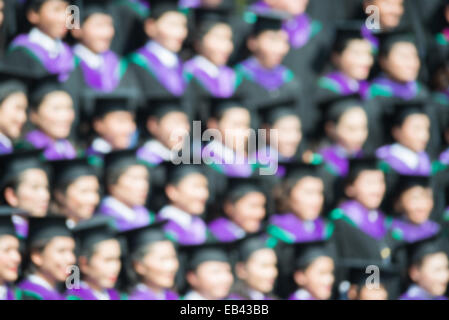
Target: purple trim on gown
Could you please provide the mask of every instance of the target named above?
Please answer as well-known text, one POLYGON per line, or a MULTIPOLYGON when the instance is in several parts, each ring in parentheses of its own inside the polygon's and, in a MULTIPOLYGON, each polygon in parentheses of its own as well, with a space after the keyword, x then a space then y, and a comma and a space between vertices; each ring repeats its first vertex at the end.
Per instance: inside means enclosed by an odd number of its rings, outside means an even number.
POLYGON ((208 227, 210 232, 218 241, 223 242, 232 242, 239 239, 243 238, 246 234, 244 230, 226 217, 221 217, 216 219, 209 223, 208 227))
POLYGON ((173 291, 169 290, 164 290, 164 297, 163 299, 159 299, 159 298, 152 290, 147 287, 145 287, 145 291, 142 286, 139 286, 134 289, 134 291, 128 296, 128 300, 178 300, 179 296, 173 291))
MULTIPOLYGON (((164 229, 168 237, 174 241, 182 245, 196 245, 205 243, 207 238, 207 226, 204 221, 200 218, 192 215, 192 220, 191 224, 188 229, 186 229, 175 221, 171 219, 168 219, 168 222, 165 224, 164 229)), ((167 220, 159 216, 157 220, 167 220)))
POLYGON ((449 147, 448 149, 441 153, 441 155, 439 157, 439 161, 444 164, 447 165, 449 165, 449 147))
POLYGON ((364 80, 358 80, 352 79, 347 76, 339 71, 334 71, 324 76, 322 79, 329 79, 338 84, 339 86, 339 94, 344 95, 349 95, 359 93, 362 98, 366 99, 368 96, 370 86, 368 81, 364 80))
POLYGON ((39 130, 33 130, 26 135, 25 140, 31 144, 38 149, 45 149, 43 153, 45 158, 48 160, 61 160, 72 159, 76 158, 77 154, 76 150, 69 140, 65 139, 60 139, 56 141, 47 136, 46 134, 39 130))
POLYGON ((36 293, 41 296, 44 300, 65 300, 65 298, 63 294, 59 293, 56 289, 52 290, 50 290, 38 284, 32 282, 28 280, 23 280, 18 286, 19 289, 36 293))
POLYGON ((164 160, 161 156, 154 152, 149 148, 144 145, 138 149, 136 154, 138 159, 144 161, 149 164, 152 165, 158 165, 165 161, 164 160))
MULTIPOLYGON (((323 156, 323 160, 334 169, 336 173, 340 176, 346 176, 349 171, 349 158, 343 148, 337 145, 333 145, 322 149, 319 153, 323 156)), ((364 152, 360 151, 355 154, 352 158, 359 158, 363 157, 363 153, 364 152)))
POLYGON ((431 295, 426 291, 422 288, 417 285, 413 284, 415 285, 411 285, 407 291, 399 297, 399 300, 448 300, 448 298, 444 296, 433 296, 431 295))
POLYGON ((411 243, 425 239, 431 237, 439 232, 440 228, 439 224, 435 222, 428 220, 423 223, 419 225, 406 221, 403 217, 398 219, 393 219, 392 226, 391 226, 393 234, 397 234, 400 238, 405 240, 407 243, 411 243))
MULTIPOLYGON (((93 291, 87 284, 81 283, 80 288, 78 289, 70 289, 66 291, 65 295, 66 297, 70 295, 78 297, 82 299, 83 300, 98 300, 98 299, 93 292, 93 291)), ((106 289, 107 292, 109 296, 109 300, 120 300, 120 294, 114 289, 106 289)))
POLYGON ((250 77, 251 80, 264 88, 269 91, 275 90, 279 88, 286 83, 286 75, 291 72, 286 66, 280 65, 272 69, 266 69, 258 62, 256 58, 251 57, 246 60, 240 63, 236 68, 241 70, 250 77))
POLYGON ((378 86, 387 87, 393 96, 401 98, 405 100, 410 100, 414 98, 418 95, 419 89, 419 84, 417 81, 413 81, 406 83, 400 83, 388 78, 385 76, 381 76, 376 78, 372 82, 372 86, 378 86))
POLYGON ((7 146, 0 141, 0 155, 12 153, 13 151, 13 147, 11 146, 7 146))
POLYGON ((317 241, 321 240, 326 239, 326 221, 320 217, 312 221, 305 221, 300 219, 293 213, 288 213, 286 214, 276 214, 272 216, 270 220, 270 224, 282 229, 283 232, 287 233, 289 238, 291 238, 291 242, 306 242, 317 241))
POLYGON ((391 153, 393 145, 387 145, 380 148, 376 151, 376 156, 380 159, 384 161, 397 172, 403 175, 408 175, 427 176, 431 174, 431 162, 429 157, 426 152, 422 152, 418 154, 419 160, 417 167, 415 169, 408 167, 406 163, 391 153))
POLYGON ((304 289, 298 289, 289 296, 288 300, 310 300, 308 301, 316 300, 309 292, 304 289))

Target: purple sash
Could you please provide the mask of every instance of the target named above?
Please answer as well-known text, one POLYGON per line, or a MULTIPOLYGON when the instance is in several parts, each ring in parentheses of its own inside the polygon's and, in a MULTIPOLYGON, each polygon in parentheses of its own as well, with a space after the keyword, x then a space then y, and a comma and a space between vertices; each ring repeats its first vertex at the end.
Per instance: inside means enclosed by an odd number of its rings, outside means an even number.
POLYGON ((28 293, 33 294, 33 293, 37 295, 44 300, 65 300, 65 299, 64 295, 60 294, 56 289, 50 290, 38 284, 32 282, 28 280, 25 280, 19 284, 18 287, 23 290, 26 294, 28 293))
POLYGON ((312 30, 311 25, 311 21, 307 14, 304 13, 292 18, 292 19, 288 20, 283 23, 283 29, 288 33, 291 46, 296 49, 300 48, 307 44, 311 36, 311 32, 312 30))
POLYGON ((163 299, 159 299, 155 293, 149 288, 145 286, 145 290, 140 286, 139 286, 135 288, 135 290, 128 296, 128 300, 178 300, 179 296, 174 292, 170 290, 164 290, 164 297, 163 299))
POLYGON ((289 296, 288 300, 307 300, 311 301, 312 300, 316 300, 309 292, 304 289, 299 289, 293 293, 289 296))
POLYGON ((392 223, 392 229, 393 235, 397 234, 396 235, 403 239, 408 243, 412 243, 418 241, 431 237, 439 232, 440 228, 439 224, 435 222, 429 220, 419 225, 414 224, 405 220, 401 218, 402 219, 394 219, 392 223))
POLYGON ((223 242, 231 242, 244 237, 246 233, 242 229, 229 219, 221 217, 214 220, 208 225, 209 229, 212 234, 218 241, 223 242))
POLYGON ((50 57, 50 53, 38 44, 34 43, 29 40, 29 35, 23 34, 16 37, 13 41, 11 45, 12 49, 23 47, 28 48, 42 64, 49 73, 59 75, 59 81, 63 82, 68 79, 69 75, 74 69, 74 57, 70 48, 66 43, 63 43, 63 49, 59 55, 54 58, 50 57))
MULTIPOLYGON (((335 145, 327 148, 322 149, 319 153, 323 156, 323 160, 328 164, 336 171, 339 176, 346 176, 349 171, 349 158, 343 154, 343 150, 339 146, 335 145)), ((354 156, 356 158, 360 158, 363 156, 362 151, 358 151, 354 156)))
MULTIPOLYGON (((204 221, 200 218, 192 215, 192 221, 188 229, 186 229, 175 221, 174 220, 170 220, 165 224, 164 229, 170 239, 182 245, 196 245, 205 243, 207 238, 207 226, 204 221)), ((158 220, 164 220, 163 218, 159 217, 158 220)))
POLYGON ((275 90, 282 86, 288 79, 289 70, 286 66, 280 65, 272 69, 267 69, 263 68, 260 64, 254 57, 250 57, 250 58, 244 61, 237 66, 237 70, 240 70, 244 73, 249 76, 250 80, 253 81, 266 89, 270 91, 275 90))
MULTIPOLYGON (((252 165, 248 163, 248 158, 244 159, 243 163, 235 163, 238 161, 225 161, 223 154, 220 154, 220 152, 213 152, 211 143, 202 148, 203 159, 207 159, 212 162, 211 166, 224 174, 229 177, 248 177, 252 175, 253 171, 252 165)), ((237 160, 234 152, 234 159, 231 160, 237 160)), ((222 153, 226 152, 222 149, 222 153)))
POLYGON ((164 159, 156 153, 154 152, 144 145, 140 148, 138 149, 136 154, 138 159, 144 161, 150 165, 158 165, 163 162, 164 162, 164 159))
MULTIPOLYGON (((93 292, 93 290, 85 284, 81 284, 80 288, 78 289, 73 289, 67 290, 66 294, 65 295, 66 297, 70 296, 74 296, 79 298, 83 300, 98 300, 98 299, 93 292)), ((118 292, 114 289, 106 289, 107 292, 109 296, 109 300, 120 300, 120 296, 118 292)))
POLYGON ((400 296, 398 300, 448 300, 448 298, 444 296, 432 296, 425 290, 417 285, 411 285, 407 292, 400 296))
POLYGON ((378 51, 379 47, 379 39, 371 32, 372 31, 365 26, 367 25, 363 25, 362 30, 361 28, 361 33, 364 38, 370 42, 376 52, 378 51))
POLYGON ((14 295, 14 290, 8 286, 6 286, 7 291, 6 296, 6 300, 16 300, 15 293, 14 295))
POLYGON ((449 149, 448 149, 442 153, 439 158, 439 161, 444 164, 447 165, 449 165, 449 149))
POLYGON ((369 87, 369 83, 364 80, 360 81, 350 78, 341 72, 337 71, 328 74, 319 81, 332 81, 335 88, 339 94, 344 95, 349 95, 353 94, 358 93, 365 99, 368 95, 369 87))
POLYGON ((293 213, 288 213, 286 214, 277 214, 272 216, 270 220, 270 225, 268 228, 270 234, 274 236, 278 235, 282 238, 289 239, 289 243, 295 243, 317 241, 326 239, 326 221, 320 217, 313 221, 304 221, 299 218, 293 213))
POLYGON ((72 159, 76 158, 77 154, 76 150, 70 142, 66 139, 62 139, 55 141, 39 130, 33 130, 27 134, 25 140, 32 144, 35 148, 40 149, 45 149, 43 153, 47 160, 59 160, 72 159))
POLYGON ((1 140, 0 143, 0 155, 12 153, 13 151, 13 147, 11 146, 7 146, 1 143, 1 140))
POLYGON ((396 171, 403 175, 408 175, 427 176, 431 174, 431 162, 429 157, 426 152, 422 152, 418 154, 419 160, 418 165, 415 169, 411 168, 403 161, 394 155, 393 155, 391 151, 392 145, 388 145, 378 149, 376 152, 376 156, 380 159, 384 161, 396 171))
POLYGON ((385 89, 391 91, 391 94, 396 97, 399 97, 405 100, 410 100, 414 98, 418 95, 419 89, 419 85, 417 81, 413 81, 406 83, 400 83, 388 78, 384 76, 382 76, 373 80, 372 85, 375 86, 385 87, 385 89))

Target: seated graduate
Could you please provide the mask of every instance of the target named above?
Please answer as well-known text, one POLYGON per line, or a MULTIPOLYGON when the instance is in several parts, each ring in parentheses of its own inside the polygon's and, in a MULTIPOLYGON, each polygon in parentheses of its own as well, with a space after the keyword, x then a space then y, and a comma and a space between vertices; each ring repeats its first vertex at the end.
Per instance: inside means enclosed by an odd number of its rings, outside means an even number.
POLYGON ((232 271, 232 266, 228 252, 229 247, 225 244, 221 243, 211 243, 194 246, 181 247, 181 250, 185 251, 188 257, 187 262, 185 277, 190 287, 190 289, 182 299, 185 300, 222 300, 228 298, 234 279, 232 271))
POLYGON ((144 124, 146 130, 150 137, 137 151, 137 157, 144 162, 150 167, 155 167, 165 161, 170 161, 173 156, 177 156, 179 152, 186 142, 190 131, 190 126, 189 117, 182 107, 180 99, 174 98, 164 98, 160 99, 152 99, 148 100, 148 108, 144 110, 145 115, 144 124))
POLYGON ((187 17, 178 9, 178 0, 150 0, 150 16, 144 21, 144 30, 149 39, 146 45, 142 47, 132 54, 129 58, 138 80, 141 85, 142 93, 147 97, 174 96, 181 97, 184 93, 187 87, 187 82, 183 74, 183 64, 178 54, 188 33, 187 26, 187 17))
POLYGON ((113 13, 111 9, 111 3, 114 1, 102 0, 83 1, 83 5, 80 9, 80 28, 71 29, 71 34, 79 42, 72 48, 75 58, 75 70, 71 73, 70 77, 67 81, 67 86, 74 86, 80 92, 87 88, 103 92, 110 92, 114 90, 119 86, 123 88, 137 86, 136 80, 133 73, 128 68, 128 61, 118 55, 110 49, 115 33, 113 13))
POLYGON ((50 74, 56 75, 60 81, 65 81, 74 68, 74 57, 70 48, 67 44, 62 41, 68 30, 66 24, 67 20, 66 13, 66 9, 70 2, 65 0, 28 0, 25 4, 25 8, 27 20, 33 27, 28 34, 22 34, 16 37, 10 45, 7 56, 5 57, 7 65, 13 65, 22 68, 24 71, 43 76, 50 74))
POLYGON ((432 174, 432 165, 431 160, 426 150, 430 137, 430 133, 431 121, 422 104, 423 103, 404 102, 395 106, 395 110, 391 120, 391 134, 395 143, 381 147, 376 152, 376 156, 387 164, 391 169, 400 174, 407 175, 428 176, 432 174))
POLYGON ((207 97, 219 97, 224 98, 232 96, 240 82, 234 70, 226 65, 233 50, 233 41, 232 43, 233 32, 228 20, 229 12, 224 9, 216 10, 200 8, 195 10, 194 14, 195 18, 195 35, 193 40, 193 45, 198 54, 184 64, 184 72, 189 80, 189 101, 191 108, 195 108, 194 113, 195 119, 201 118, 205 120, 209 117, 207 107, 207 97), (206 100, 206 105, 202 104, 206 100))
POLYGON ((346 176, 349 171, 349 159, 363 157, 363 147, 368 137, 368 117, 366 113, 364 103, 357 94, 352 96, 338 97, 327 102, 323 103, 324 127, 327 137, 331 141, 331 145, 323 148, 319 151, 324 161, 333 174, 337 176, 346 176))
POLYGON ((136 149, 116 151, 108 153, 105 157, 104 180, 104 187, 107 195, 101 202, 98 210, 98 214, 108 216, 114 218, 117 228, 121 231, 148 225, 155 221, 155 217, 154 213, 148 210, 145 205, 149 192, 150 175, 148 169, 145 165, 140 163, 136 157, 136 149))
POLYGON ((75 112, 72 97, 52 75, 47 78, 40 80, 32 90, 30 97, 30 105, 31 109, 30 116, 30 121, 34 125, 35 129, 27 133, 22 141, 17 144, 17 149, 44 149, 43 154, 46 160, 53 160, 74 159, 77 155, 77 150, 72 142, 69 140, 73 124, 75 120, 75 112))
POLYGON ((408 273, 411 283, 407 291, 399 297, 402 300, 449 300, 444 296, 449 282, 449 262, 447 252, 447 239, 438 236, 430 238, 410 244, 408 247, 408 273))
POLYGON ((212 237, 221 242, 231 242, 242 238, 249 234, 259 232, 262 228, 263 221, 266 217, 267 195, 261 186, 262 180, 254 178, 229 178, 228 185, 221 206, 224 215, 213 220, 207 226, 212 237))
POLYGON ((251 113, 241 102, 239 98, 234 97, 230 99, 212 98, 210 102, 211 114, 207 124, 208 129, 213 129, 218 131, 210 133, 214 140, 204 146, 201 153, 203 161, 214 170, 228 177, 248 177, 252 175, 255 169, 255 160, 253 165, 250 160, 248 153, 248 143, 250 136, 251 113))
POLYGON ((27 94, 28 92, 26 84, 27 84, 25 76, 16 71, 8 70, 1 70, 0 73, 0 155, 13 152, 14 142, 21 137, 23 127, 27 120, 27 115, 28 101, 27 94))
POLYGON ((103 163, 104 157, 109 152, 128 149, 134 147, 134 138, 137 127, 135 120, 135 107, 132 97, 128 94, 121 91, 117 91, 113 93, 98 96, 94 99, 93 112, 86 111, 87 116, 91 122, 94 135, 92 142, 86 153, 90 161, 99 166, 103 163))
POLYGON ((78 158, 80 159, 53 161, 48 163, 52 168, 52 190, 53 200, 50 211, 63 216, 68 220, 68 226, 72 228, 82 221, 91 219, 100 201, 100 178, 93 167, 89 165, 86 158, 78 158))
POLYGON ((335 281, 336 253, 330 242, 326 241, 316 241, 312 242, 308 242, 293 244, 295 248, 295 255, 293 279, 298 289, 290 295, 289 300, 327 300, 331 299, 333 287, 335 281))
POLYGON ((73 229, 75 239, 77 243, 77 259, 81 274, 81 282, 72 284, 72 288, 68 288, 65 294, 67 300, 119 300, 121 295, 114 289, 121 267, 121 253, 120 242, 116 238, 117 232, 110 219, 101 217, 96 217, 80 223, 73 229))
POLYGON ((26 247, 25 264, 26 276, 24 280, 20 282, 18 286, 22 292, 24 300, 65 300, 61 286, 65 285, 70 269, 76 262, 76 257, 74 253, 75 247, 75 241, 71 232, 67 227, 65 218, 51 217, 40 218, 34 217, 30 219, 29 232, 26 247))
POLYGON ((247 46, 252 56, 235 66, 238 76, 242 78, 242 83, 236 91, 243 96, 246 105, 253 110, 270 101, 276 101, 280 98, 285 99, 291 99, 295 101, 295 106, 299 111, 299 104, 298 93, 301 88, 292 71, 281 63, 289 50, 288 34, 282 29, 282 22, 285 16, 279 12, 271 11, 256 14, 257 20, 247 41, 247 46))
POLYGON ((201 215, 205 213, 206 205, 210 195, 209 188, 209 182, 203 166, 194 164, 181 164, 177 165, 170 162, 164 163, 166 170, 166 177, 165 194, 168 200, 168 204, 163 207, 158 214, 158 220, 168 220, 168 223, 163 227, 168 237, 173 241, 182 245, 198 245, 206 242, 207 238, 207 226, 201 215))
POLYGON ((157 222, 152 225, 127 231, 122 234, 126 239, 128 251, 126 261, 126 269, 128 277, 128 286, 126 299, 133 300, 175 300, 179 299, 178 294, 173 289, 175 282, 175 277, 179 267, 179 262, 175 245, 166 236, 163 230, 163 226, 165 222, 157 222))
POLYGON ((235 272, 238 279, 232 289, 228 299, 233 300, 274 300, 278 298, 271 294, 273 290, 278 273, 277 266, 277 257, 275 251, 269 246, 266 235, 262 233, 257 233, 246 236, 235 244, 237 252, 237 261, 235 267, 235 272))
POLYGON ((48 171, 45 164, 40 159, 40 150, 35 151, 17 152, 7 155, 1 156, 0 161, 2 170, 0 179, 1 203, 25 211, 19 214, 14 214, 13 221, 16 227, 17 233, 20 238, 26 238, 28 231, 28 217, 43 217, 47 215, 50 201, 49 180, 48 171))
POLYGON ((4 206, 0 206, 0 300, 21 300, 21 292, 12 285, 18 279, 19 273, 19 269, 22 259, 20 250, 20 243, 16 233, 15 227, 12 221, 13 213, 18 210, 16 209, 4 206))

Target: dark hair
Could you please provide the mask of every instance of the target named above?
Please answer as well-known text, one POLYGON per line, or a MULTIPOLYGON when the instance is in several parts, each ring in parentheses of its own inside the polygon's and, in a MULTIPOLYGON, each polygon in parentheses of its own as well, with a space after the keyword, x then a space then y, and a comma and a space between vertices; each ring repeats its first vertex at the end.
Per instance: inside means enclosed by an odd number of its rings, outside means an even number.
POLYGON ((124 267, 125 275, 126 279, 124 287, 125 291, 130 293, 133 288, 142 281, 142 276, 138 274, 134 267, 134 262, 141 262, 144 258, 150 251, 150 247, 155 243, 150 243, 145 245, 141 246, 130 252, 125 262, 124 267))
POLYGON ((273 191, 273 195, 275 200, 275 204, 276 212, 281 213, 288 213, 291 209, 289 204, 292 191, 300 179, 286 179, 274 187, 273 191))
POLYGON ((52 237, 38 240, 27 246, 26 252, 24 256, 23 263, 23 268, 25 275, 26 276, 30 275, 36 272, 38 268, 32 261, 31 258, 32 253, 36 252, 41 253, 45 250, 46 246, 54 239, 52 237))
POLYGON ((130 166, 122 166, 118 167, 112 168, 108 170, 106 175, 105 176, 105 182, 106 186, 109 186, 117 184, 118 181, 123 174, 128 170, 130 166))

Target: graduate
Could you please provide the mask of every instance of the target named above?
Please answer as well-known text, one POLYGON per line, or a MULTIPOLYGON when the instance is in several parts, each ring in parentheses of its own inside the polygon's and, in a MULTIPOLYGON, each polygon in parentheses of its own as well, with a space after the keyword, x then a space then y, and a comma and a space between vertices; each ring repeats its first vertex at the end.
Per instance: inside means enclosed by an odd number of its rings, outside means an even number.
POLYGON ((229 297, 230 300, 274 300, 278 298, 271 294, 278 274, 277 265, 277 257, 275 251, 267 244, 267 236, 260 233, 249 235, 236 244, 237 249, 237 262, 235 266, 235 270, 238 280, 231 290, 229 297))
POLYGON ((395 110, 391 122, 392 126, 391 133, 395 143, 381 147, 376 152, 377 157, 387 163, 389 167, 400 174, 407 175, 428 176, 432 174, 432 167, 431 160, 426 150, 430 137, 430 131, 431 121, 422 104, 422 103, 406 102, 395 106, 395 110))
POLYGON ((228 252, 229 247, 223 244, 216 243, 206 244, 184 247, 181 249, 186 252, 188 257, 185 277, 191 289, 183 297, 183 300, 222 300, 228 297, 234 280, 230 258, 228 252))
POLYGON ((330 242, 324 241, 317 241, 315 242, 309 242, 293 244, 295 247, 295 271, 293 274, 293 278, 298 288, 295 292, 290 295, 289 300, 330 300, 335 279, 334 272, 336 266, 335 259, 336 261, 335 251, 330 242))
POLYGON ((39 157, 41 150, 23 151, 1 156, 0 161, 2 170, 0 179, 1 183, 1 203, 23 211, 19 214, 14 214, 13 219, 17 233, 20 238, 26 238, 28 231, 28 217, 45 217, 49 208, 50 198, 48 170, 39 157))
POLYGON ((120 259, 121 253, 120 243, 116 238, 116 230, 111 220, 100 217, 95 217, 93 219, 79 223, 73 231, 75 239, 77 242, 77 259, 80 269, 82 278, 78 288, 69 288, 65 294, 67 300, 119 300, 121 295, 114 289, 121 267, 121 263, 120 259))
POLYGON ((49 162, 52 168, 52 188, 53 202, 51 205, 51 211, 60 214, 67 218, 69 227, 75 226, 82 221, 91 219, 100 201, 100 182, 94 168, 89 165, 86 158, 78 158, 80 159, 55 161, 49 162))
POLYGON ((21 292, 12 285, 18 278, 19 274, 19 269, 22 259, 20 249, 20 243, 16 233, 15 227, 12 221, 13 213, 18 210, 4 206, 0 206, 0 300, 20 300, 21 296, 21 292))
POLYGON ((331 169, 332 173, 338 176, 347 176, 349 169, 349 159, 358 158, 363 157, 363 147, 368 137, 368 117, 365 109, 365 105, 358 95, 338 97, 323 104, 323 115, 325 115, 324 124, 324 130, 331 143, 329 146, 322 148, 319 152, 327 166, 331 169))
POLYGON ((227 191, 224 197, 222 208, 224 215, 215 219, 208 224, 209 231, 214 238, 221 242, 232 242, 242 238, 249 234, 258 232, 262 229, 264 220, 266 216, 267 196, 261 185, 262 180, 254 178, 229 178, 227 191))
POLYGON ((149 191, 150 175, 148 169, 145 165, 140 163, 136 157, 136 149, 109 152, 105 157, 104 185, 107 195, 101 202, 98 210, 98 214, 114 218, 118 231, 123 231, 148 225, 155 221, 155 217, 154 213, 148 210, 145 206, 149 191))
POLYGON ((129 56, 129 59, 134 68, 143 93, 146 98, 164 96, 172 96, 181 97, 184 93, 187 87, 187 82, 183 74, 183 64, 178 55, 187 36, 187 17, 178 9, 178 0, 150 0, 150 16, 144 21, 144 29, 149 39, 145 45, 129 56))
POLYGON ((22 291, 24 300, 66 300, 60 287, 64 284, 70 274, 70 267, 76 263, 76 258, 74 253, 75 247, 75 241, 71 232, 66 225, 66 221, 64 218, 54 217, 36 218, 30 218, 29 233, 26 246, 27 252, 25 256, 26 260, 26 278, 20 282, 18 286, 22 291))
POLYGON ((175 245, 166 236, 163 230, 163 226, 166 222, 158 222, 152 225, 127 231, 122 234, 126 239, 128 251, 127 261, 128 283, 129 288, 128 291, 127 299, 132 300, 179 300, 178 294, 173 289, 175 282, 175 275, 179 268, 179 262, 175 245))
POLYGON ((16 71, 10 70, 0 70, 0 154, 12 153, 15 140, 21 137, 23 127, 27 119, 28 100, 27 95, 28 92, 25 80, 26 80, 25 75, 16 71))
POLYGON ((74 159, 77 155, 77 150, 74 145, 69 139, 75 118, 75 112, 72 97, 52 75, 46 78, 38 81, 30 96, 30 105, 31 109, 30 116, 30 121, 34 125, 35 129, 27 133, 23 141, 18 143, 17 148, 22 148, 43 149, 43 155, 48 160, 55 160, 74 159))
POLYGON ((165 194, 169 202, 158 212, 158 220, 169 220, 163 228, 171 240, 182 245, 199 245, 205 243, 208 236, 206 224, 201 216, 206 211, 206 205, 210 195, 209 188, 209 182, 203 166, 194 164, 181 164, 177 165, 170 162, 164 163, 166 170, 166 177, 165 194))
POLYGON ((86 88, 90 88, 96 91, 106 92, 110 92, 119 87, 130 87, 137 86, 134 76, 128 68, 128 62, 111 50, 111 43, 115 34, 113 15, 110 5, 112 1, 98 0, 84 1, 84 4, 80 10, 81 15, 80 28, 71 30, 71 34, 79 42, 73 47, 73 51, 75 58, 75 69, 72 73, 68 81, 68 85, 73 85, 79 87, 78 90, 82 90, 86 88))
POLYGON ((408 273, 412 283, 406 292, 400 296, 400 300, 449 300, 444 296, 449 282, 449 265, 447 253, 447 239, 434 237, 411 244, 408 247, 409 266, 408 273))
POLYGON ((247 41, 247 46, 252 56, 236 65, 235 69, 239 77, 242 77, 243 81, 237 92, 244 97, 245 105, 252 110, 260 108, 267 103, 276 101, 280 98, 285 99, 289 98, 295 101, 295 107, 299 108, 299 104, 298 93, 301 88, 292 71, 282 64, 282 62, 289 50, 288 34, 282 28, 282 20, 285 16, 277 12, 265 12, 263 13, 257 13, 257 20, 247 41))
POLYGON ((66 81, 74 68, 74 57, 70 48, 63 40, 67 33, 66 9, 70 2, 65 0, 27 0, 25 6, 26 16, 28 21, 33 27, 28 34, 22 34, 17 36, 10 45, 6 58, 7 64, 16 66, 21 68, 25 71, 41 76, 52 74, 57 76, 60 81, 66 81))
POLYGON ((132 94, 124 92, 122 90, 111 93, 96 95, 95 98, 89 100, 94 101, 93 111, 86 110, 87 116, 91 121, 94 134, 92 142, 86 152, 87 155, 92 162, 98 165, 102 165, 105 155, 113 151, 124 150, 131 148, 135 146, 135 137, 137 126, 135 119, 135 101, 132 94))
POLYGON ((236 97, 230 99, 212 98, 210 106, 212 113, 207 124, 208 129, 213 129, 218 130, 219 136, 214 136, 214 140, 204 146, 201 153, 203 161, 216 171, 228 177, 248 177, 252 175, 255 169, 255 159, 250 159, 248 153, 248 143, 250 134, 251 116, 251 112, 243 106, 240 98, 236 97))

